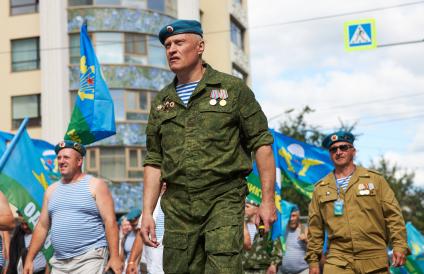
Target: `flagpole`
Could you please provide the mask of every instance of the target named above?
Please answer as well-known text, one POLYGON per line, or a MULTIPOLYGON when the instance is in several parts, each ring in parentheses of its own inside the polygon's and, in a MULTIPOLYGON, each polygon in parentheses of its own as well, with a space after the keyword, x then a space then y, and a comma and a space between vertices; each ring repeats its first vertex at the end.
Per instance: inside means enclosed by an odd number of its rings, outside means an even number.
POLYGON ((2 170, 11 152, 15 146, 23 131, 24 131, 29 120, 29 118, 27 117, 25 117, 20 126, 17 132, 12 140, 10 144, 5 151, 0 159, 0 171, 2 170))

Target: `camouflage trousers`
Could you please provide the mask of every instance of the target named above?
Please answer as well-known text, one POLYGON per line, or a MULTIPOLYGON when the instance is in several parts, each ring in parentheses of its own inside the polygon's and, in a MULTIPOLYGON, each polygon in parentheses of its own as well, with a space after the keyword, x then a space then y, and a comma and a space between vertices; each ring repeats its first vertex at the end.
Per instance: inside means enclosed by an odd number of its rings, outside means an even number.
POLYGON ((245 185, 215 196, 202 198, 194 197, 188 193, 184 187, 168 184, 167 190, 161 200, 161 206, 165 215, 165 232, 163 242, 164 247, 163 262, 164 273, 187 274, 242 274, 243 223, 244 206, 247 189, 245 185))

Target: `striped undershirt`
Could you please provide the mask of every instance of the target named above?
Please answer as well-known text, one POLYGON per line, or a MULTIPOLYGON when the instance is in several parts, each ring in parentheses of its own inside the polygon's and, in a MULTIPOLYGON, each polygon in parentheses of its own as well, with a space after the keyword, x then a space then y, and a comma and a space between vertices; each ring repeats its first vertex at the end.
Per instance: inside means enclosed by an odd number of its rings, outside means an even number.
POLYGON ((77 182, 64 184, 60 180, 57 187, 52 194, 48 203, 48 211, 51 222, 51 240, 54 250, 54 254, 57 259, 68 259, 85 253, 93 249, 107 246, 104 225, 95 201, 90 191, 90 181, 93 176, 87 175, 77 182))
POLYGON ((253 223, 248 222, 246 225, 247 225, 247 230, 248 230, 251 242, 253 245, 253 242, 257 232, 258 232, 256 225, 253 223))
POLYGON ((349 175, 349 176, 342 178, 336 179, 336 184, 338 188, 342 188, 345 192, 346 191, 349 181, 352 176, 353 175, 349 175))
POLYGON ((178 95, 185 105, 186 107, 187 105, 189 100, 199 81, 197 81, 193 82, 179 85, 176 86, 176 91, 178 95))
MULTIPOLYGON (((3 254, 3 244, 2 233, 0 230, 0 267, 3 267, 5 263, 5 260, 3 254)), ((9 232, 4 232, 7 233, 9 232)))

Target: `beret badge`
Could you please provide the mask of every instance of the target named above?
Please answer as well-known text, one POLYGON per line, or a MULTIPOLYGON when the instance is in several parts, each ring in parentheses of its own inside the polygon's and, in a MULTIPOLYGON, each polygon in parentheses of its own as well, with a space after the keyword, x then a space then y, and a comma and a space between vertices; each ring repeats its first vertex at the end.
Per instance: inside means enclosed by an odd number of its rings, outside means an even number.
POLYGON ((174 30, 174 28, 170 25, 169 24, 166 28, 167 32, 172 33, 174 30))

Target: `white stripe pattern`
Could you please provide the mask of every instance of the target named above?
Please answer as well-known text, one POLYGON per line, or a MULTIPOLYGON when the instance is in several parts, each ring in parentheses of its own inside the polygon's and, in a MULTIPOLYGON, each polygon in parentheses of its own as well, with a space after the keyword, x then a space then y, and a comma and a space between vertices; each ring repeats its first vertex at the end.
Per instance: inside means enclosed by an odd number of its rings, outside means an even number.
POLYGON ((92 249, 107 246, 104 225, 95 201, 91 194, 89 186, 89 182, 92 176, 87 175, 78 182, 65 184, 60 181, 51 196, 48 205, 48 211, 51 221, 51 239, 54 250, 54 254, 57 259, 68 259, 83 254, 92 249))
POLYGON ((176 87, 176 91, 178 95, 185 105, 186 107, 187 105, 189 100, 199 81, 195 81, 190 83, 178 85, 176 87))
POLYGON ((336 179, 336 184, 338 188, 342 188, 345 191, 346 190, 350 179, 352 175, 349 175, 349 176, 342 178, 336 179))

